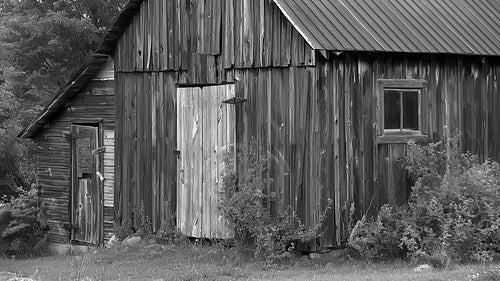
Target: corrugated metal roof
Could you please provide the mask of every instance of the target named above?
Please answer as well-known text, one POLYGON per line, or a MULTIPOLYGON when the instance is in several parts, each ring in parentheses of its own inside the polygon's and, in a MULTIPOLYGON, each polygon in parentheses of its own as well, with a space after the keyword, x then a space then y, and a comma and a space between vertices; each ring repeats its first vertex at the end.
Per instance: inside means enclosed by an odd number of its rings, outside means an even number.
POLYGON ((485 55, 500 55, 500 0, 495 0, 273 0, 314 49, 337 51, 372 51, 418 53, 439 53, 485 55))

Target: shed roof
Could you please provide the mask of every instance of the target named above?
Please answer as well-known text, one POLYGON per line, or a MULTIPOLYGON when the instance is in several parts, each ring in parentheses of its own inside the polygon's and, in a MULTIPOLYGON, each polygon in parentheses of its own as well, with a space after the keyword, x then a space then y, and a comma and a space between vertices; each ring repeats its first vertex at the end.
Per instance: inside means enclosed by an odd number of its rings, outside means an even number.
POLYGON ((314 49, 336 51, 370 51, 414 53, 431 53, 475 55, 500 55, 500 1, 496 0, 313 0, 274 0, 286 16, 314 49))
POLYGON ((128 26, 132 21, 135 15, 139 12, 141 4, 144 0, 130 0, 125 6, 123 10, 116 19, 109 31, 106 34, 100 46, 95 52, 98 53, 112 55, 114 54, 114 49, 117 42, 121 37, 124 32, 128 26))
POLYGON ((70 79, 59 91, 47 107, 45 107, 41 114, 18 134, 18 137, 23 138, 33 138, 47 123, 50 119, 62 109, 64 108, 65 104, 83 89, 86 85, 101 69, 106 63, 108 59, 108 55, 94 54, 84 63, 84 65, 77 70, 70 79))

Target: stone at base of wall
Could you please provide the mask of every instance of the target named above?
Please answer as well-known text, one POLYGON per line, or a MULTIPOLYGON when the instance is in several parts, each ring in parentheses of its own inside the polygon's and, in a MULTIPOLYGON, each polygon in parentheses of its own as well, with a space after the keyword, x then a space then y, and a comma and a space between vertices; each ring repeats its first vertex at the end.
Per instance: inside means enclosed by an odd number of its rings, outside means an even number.
POLYGON ((310 253, 309 256, 310 259, 315 260, 323 261, 327 262, 338 261, 344 258, 346 254, 346 250, 344 249, 339 249, 337 250, 333 250, 325 252, 317 253, 310 253))
POLYGON ((76 255, 80 254, 85 253, 90 250, 90 246, 77 245, 65 244, 49 242, 46 246, 47 251, 48 250, 49 255, 76 255))

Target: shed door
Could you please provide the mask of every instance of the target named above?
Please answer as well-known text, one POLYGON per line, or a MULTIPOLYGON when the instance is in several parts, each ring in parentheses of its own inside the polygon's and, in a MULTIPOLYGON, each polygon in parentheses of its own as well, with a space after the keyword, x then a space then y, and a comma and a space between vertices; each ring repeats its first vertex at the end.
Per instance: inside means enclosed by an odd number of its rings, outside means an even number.
POLYGON ((224 171, 224 162, 226 149, 233 145, 236 139, 235 126, 235 105, 223 103, 224 101, 234 97, 234 85, 223 85, 198 88, 178 88, 177 93, 177 139, 178 149, 180 153, 178 167, 177 220, 177 225, 186 236, 201 238, 229 238, 231 235, 223 217, 217 212, 217 194, 222 182, 224 171))
POLYGON ((102 217, 102 190, 98 174, 99 168, 98 137, 98 128, 90 126, 72 125, 71 129, 72 145, 72 186, 71 195, 72 199, 71 210, 71 240, 73 241, 97 245, 101 243, 102 217))

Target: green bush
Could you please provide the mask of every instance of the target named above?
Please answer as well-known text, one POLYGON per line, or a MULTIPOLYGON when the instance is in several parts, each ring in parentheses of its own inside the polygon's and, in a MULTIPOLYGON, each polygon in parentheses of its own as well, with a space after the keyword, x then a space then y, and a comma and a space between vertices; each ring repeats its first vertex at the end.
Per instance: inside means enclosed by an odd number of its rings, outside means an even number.
POLYGON ((161 226, 159 230, 157 231, 156 236, 160 237, 166 244, 177 245, 184 245, 188 244, 189 240, 180 230, 177 226, 176 221, 176 216, 172 215, 169 220, 167 220, 163 221, 161 226))
POLYGON ((43 253, 43 247, 46 241, 48 228, 44 213, 44 209, 38 198, 38 193, 37 189, 33 187, 29 192, 20 191, 20 195, 9 203, 5 203, 0 206, 0 253, 8 255, 37 255, 43 253))
POLYGON ((364 218, 357 223, 352 232, 348 244, 366 258, 383 257, 382 251, 389 246, 394 248, 394 240, 399 242, 398 247, 411 258, 429 260, 439 257, 440 262, 450 259, 462 262, 475 261, 491 261, 500 251, 500 168, 498 163, 490 160, 479 163, 476 156, 466 153, 461 153, 459 143, 460 135, 456 134, 445 143, 438 143, 421 146, 410 141, 407 156, 401 161, 415 181, 408 204, 404 206, 394 207, 383 207, 379 213, 377 220, 369 220, 364 218))
POLYGON ((373 260, 387 259, 397 257, 404 257, 405 252, 400 246, 400 241, 404 231, 405 225, 404 220, 406 215, 402 208, 384 205, 379 212, 377 218, 373 219, 363 216, 355 225, 352 229, 348 241, 348 246, 357 251, 360 256, 366 259, 373 260))
MULTIPOLYGON (((420 171, 408 205, 410 215, 407 220, 407 224, 401 245, 407 247, 411 256, 416 258, 420 256, 427 257, 439 251, 458 261, 464 262, 473 261, 491 261, 499 252, 500 234, 498 230, 500 226, 500 170, 499 163, 489 160, 479 164, 476 156, 466 153, 461 153, 459 142, 460 135, 458 133, 447 141, 446 150, 438 151, 437 147, 433 147, 432 155, 446 155, 446 162, 438 165, 428 172, 424 172, 424 167, 417 167, 420 171)), ((405 163, 414 163, 415 155, 422 149, 421 145, 411 143, 405 163)))
POLYGON ((126 221, 122 224, 118 222, 115 222, 113 228, 113 233, 119 241, 122 241, 134 233, 134 230, 131 222, 130 221, 126 221))
POLYGON ((227 153, 225 164, 226 170, 223 181, 223 187, 219 194, 218 201, 218 209, 230 223, 234 230, 235 241, 238 246, 245 247, 255 247, 255 257, 265 258, 267 262, 276 263, 285 260, 296 247, 298 242, 307 243, 320 236, 321 227, 333 203, 329 199, 329 204, 315 225, 309 227, 304 225, 301 220, 291 207, 286 207, 272 216, 270 208, 271 202, 276 200, 276 194, 271 191, 272 181, 268 172, 268 160, 266 155, 259 155, 257 143, 253 142, 235 153, 233 149, 227 153))

